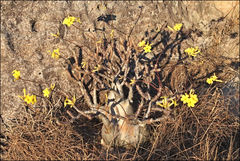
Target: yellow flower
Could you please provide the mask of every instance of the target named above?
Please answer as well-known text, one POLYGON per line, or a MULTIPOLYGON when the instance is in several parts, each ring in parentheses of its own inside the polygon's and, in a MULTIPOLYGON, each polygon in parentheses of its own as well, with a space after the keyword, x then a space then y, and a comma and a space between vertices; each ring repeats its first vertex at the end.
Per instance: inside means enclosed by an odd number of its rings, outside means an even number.
POLYGON ((141 47, 145 46, 146 42, 144 40, 138 43, 139 48, 140 47, 141 47))
POLYGON ((66 107, 67 106, 69 101, 68 97, 67 96, 64 102, 64 107, 66 107))
POLYGON ((143 48, 145 53, 151 52, 151 43, 149 46, 149 43, 147 43, 144 48, 143 48))
POLYGON ((28 95, 24 98, 24 101, 28 104, 30 104, 32 101, 31 97, 28 95))
POLYGON ((73 24, 76 18, 72 16, 67 16, 69 17, 65 18, 62 24, 65 24, 69 27, 73 24))
POLYGON ((80 18, 78 18, 71 16, 67 16, 69 17, 65 18, 62 24, 66 24, 69 28, 74 22, 75 21, 80 23, 80 18))
POLYGON ((48 88, 45 88, 43 91, 44 97, 47 97, 48 98, 51 92, 48 88))
POLYGON ((194 90, 191 89, 190 92, 189 96, 190 96, 191 101, 195 102, 194 103, 198 102, 198 98, 196 94, 194 94, 194 90))
POLYGON ((135 84, 136 80, 135 79, 131 79, 130 81, 130 85, 131 85, 135 84))
POLYGON ((30 97, 32 105, 33 104, 35 104, 37 102, 36 97, 36 95, 31 95, 30 97))
POLYGON ((55 84, 54 83, 50 85, 52 86, 50 88, 52 91, 55 87, 55 84))
POLYGON ((98 66, 94 67, 94 71, 93 69, 92 72, 96 72, 100 70, 101 68, 101 66, 100 65, 96 65, 98 66))
POLYGON ((16 70, 13 70, 12 72, 15 79, 14 81, 20 79, 20 71, 16 70))
POLYGON ((170 106, 174 105, 175 108, 177 105, 178 105, 176 100, 172 99, 170 100, 173 102, 169 103, 169 98, 168 100, 167 96, 164 96, 160 98, 164 98, 160 101, 159 101, 155 103, 161 107, 166 108, 172 107, 170 106))
POLYGON ((182 26, 182 25, 183 24, 179 23, 177 24, 172 28, 176 31, 177 31, 181 30, 182 26))
POLYGON ((37 102, 36 97, 36 95, 31 95, 31 97, 28 93, 26 96, 26 90, 24 87, 23 91, 24 95, 22 96, 17 96, 19 97, 28 104, 33 103, 31 104, 35 104, 37 102))
POLYGON ((190 107, 194 107, 195 106, 195 102, 194 101, 190 99, 188 102, 187 106, 190 107))
POLYGON ((45 88, 43 91, 44 97, 47 97, 48 98, 50 94, 55 87, 55 84, 51 84, 50 89, 49 88, 45 88))
POLYGON ((206 82, 209 84, 213 84, 214 81, 219 82, 224 82, 222 80, 218 80, 218 78, 215 74, 214 72, 214 75, 209 78, 207 78, 206 82))
POLYGON ((143 47, 145 53, 151 52, 151 47, 152 49, 151 44, 147 43, 146 45, 146 42, 144 40, 138 43, 139 48, 140 47, 143 47))
POLYGON ((114 36, 114 30, 112 30, 110 34, 110 37, 113 38, 114 36))
POLYGON ((207 78, 206 82, 209 84, 213 84, 213 82, 214 82, 212 78, 207 78))
POLYGON ((70 105, 70 107, 73 107, 76 101, 76 99, 74 95, 73 100, 68 99, 68 98, 67 96, 64 102, 64 107, 67 107, 65 106, 70 105))
POLYGON ((86 66, 87 62, 82 62, 81 65, 82 69, 83 68, 86 66))
POLYGON ((198 47, 193 48, 193 47, 189 48, 188 48, 184 50, 189 56, 193 56, 194 58, 199 52, 200 54, 200 49, 199 51, 198 47))
POLYGON ((182 27, 182 24, 180 23, 176 24, 175 25, 172 29, 170 26, 166 26, 172 31, 180 31, 182 27))
POLYGON ((57 38, 61 35, 60 34, 59 32, 56 34, 51 33, 51 35, 57 38))
POLYGON ((172 101, 170 105, 170 106, 173 105, 174 105, 175 108, 177 105, 178 105, 176 100, 172 99, 172 101))
POLYGON ((162 96, 164 97, 160 97, 164 99, 161 101, 155 103, 161 107, 168 108, 172 105, 170 104, 169 103, 167 97, 168 96, 162 96), (161 104, 161 102, 162 102, 162 103, 161 104))
POLYGON ((60 55, 59 50, 59 48, 56 49, 52 51, 54 52, 51 53, 51 51, 47 51, 49 52, 53 55, 51 55, 53 59, 54 58, 58 59, 60 55))
POLYGON ((189 94, 185 93, 186 94, 181 96, 181 102, 182 100, 183 104, 186 104, 187 102, 188 107, 194 107, 195 105, 198 101, 197 95, 193 93, 195 92, 193 91, 195 90, 191 89, 189 94))
POLYGON ((189 96, 186 92, 185 95, 182 95, 181 100, 183 103, 184 104, 186 104, 187 103, 189 99, 189 96))

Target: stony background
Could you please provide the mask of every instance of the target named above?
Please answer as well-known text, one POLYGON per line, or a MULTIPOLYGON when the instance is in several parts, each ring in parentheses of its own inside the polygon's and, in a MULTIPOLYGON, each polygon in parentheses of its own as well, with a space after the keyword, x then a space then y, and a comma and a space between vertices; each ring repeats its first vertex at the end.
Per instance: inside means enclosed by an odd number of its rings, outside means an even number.
MULTIPOLYGON (((53 1, 42 2, 38 1, 1 1, 1 113, 4 120, 6 122, 17 114, 21 108, 21 100, 16 96, 23 95, 22 91, 25 87, 28 93, 32 93, 41 95, 41 88, 46 88, 52 83, 58 83, 64 91, 73 94, 80 94, 77 86, 68 79, 65 67, 66 65, 64 59, 53 60, 47 51, 59 48, 62 55, 67 58, 73 55, 75 46, 66 42, 58 41, 51 36, 51 33, 55 33, 60 30, 61 34, 66 38, 78 43, 87 45, 91 48, 88 38, 84 38, 84 34, 88 34, 96 28, 102 29, 104 26, 106 30, 102 34, 109 35, 112 29, 116 30, 116 36, 127 37, 131 30, 137 42, 145 36, 146 31, 158 30, 165 24, 172 26, 176 23, 184 23, 185 30, 198 30, 203 36, 196 37, 188 45, 196 45, 213 55, 214 60, 217 56, 225 61, 220 61, 224 65, 239 62, 239 11, 238 2, 226 2, 222 1, 216 2, 180 2, 176 1, 172 2, 142 1, 113 2, 53 1), (79 29, 68 28, 60 23, 69 15, 80 17, 82 23, 79 25, 79 29), (42 82, 40 87, 32 82, 14 81, 11 73, 14 69, 21 70, 22 78, 42 82), (104 14, 112 14, 116 15, 116 20, 108 23, 97 21, 97 18, 104 14), (226 17, 222 22, 221 17, 226 17)), ((97 39, 101 38, 100 33, 97 39)), ((37 105, 41 107, 41 102, 37 105)))

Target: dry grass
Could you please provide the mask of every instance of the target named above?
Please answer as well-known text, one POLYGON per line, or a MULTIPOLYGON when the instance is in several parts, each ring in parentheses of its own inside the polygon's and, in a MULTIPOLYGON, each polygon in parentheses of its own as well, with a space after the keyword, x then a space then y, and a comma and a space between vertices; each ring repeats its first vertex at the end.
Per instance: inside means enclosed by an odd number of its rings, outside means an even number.
POLYGON ((93 156, 88 154, 91 147, 87 144, 84 144, 82 136, 72 129, 70 124, 64 124, 60 125, 56 124, 56 118, 49 116, 51 117, 46 118, 47 113, 41 113, 31 114, 27 113, 21 114, 21 117, 17 119, 17 126, 12 127, 8 130, 7 134, 9 141, 6 154, 3 159, 18 160, 37 160, 42 159, 46 160, 55 159, 82 159, 80 158, 89 159, 93 156))
POLYGON ((227 111, 222 97, 218 92, 217 90, 212 94, 203 95, 200 99, 200 104, 196 108, 192 109, 187 109, 183 107, 179 110, 175 122, 166 123, 162 125, 158 125, 156 129, 157 137, 160 138, 153 141, 159 146, 154 149, 154 152, 161 156, 160 159, 175 159, 186 160, 190 159, 199 160, 213 160, 221 158, 225 158, 230 157, 231 159, 235 159, 239 157, 238 155, 239 149, 238 144, 238 140, 239 126, 238 117, 234 116, 227 111))
POLYGON ((82 119, 78 120, 78 123, 74 122, 73 124, 67 123, 61 124, 57 124, 57 116, 53 114, 49 115, 43 110, 34 114, 29 111, 24 111, 15 121, 17 125, 10 128, 6 128, 5 137, 7 137, 7 145, 2 147, 6 150, 2 155, 2 159, 13 160, 36 160, 40 159, 51 160, 59 159, 63 160, 70 159, 82 159, 86 160, 91 159, 97 160, 102 159, 155 159, 159 159, 176 160, 174 159, 187 160, 191 159, 198 160, 204 160, 233 159, 231 160, 239 159, 239 118, 227 110, 226 101, 221 94, 221 90, 216 89, 208 89, 207 94, 200 96, 198 105, 194 108, 188 108, 184 106, 179 107, 175 112, 175 120, 170 122, 165 122, 151 127, 152 133, 151 140, 147 143, 136 149, 126 150, 118 148, 112 149, 103 149, 99 144, 99 134, 96 129, 100 127, 95 120, 89 121, 82 119), (80 133, 77 129, 81 129, 80 133))

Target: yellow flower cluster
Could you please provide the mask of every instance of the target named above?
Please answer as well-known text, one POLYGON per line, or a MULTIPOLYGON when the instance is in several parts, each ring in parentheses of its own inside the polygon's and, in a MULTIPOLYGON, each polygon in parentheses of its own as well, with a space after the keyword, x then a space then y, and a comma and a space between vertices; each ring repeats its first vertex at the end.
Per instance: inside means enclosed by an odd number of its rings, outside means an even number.
POLYGON ((70 107, 73 107, 76 101, 76 99, 74 95, 73 100, 68 99, 68 98, 67 96, 64 102, 64 107, 67 107, 65 106, 70 105, 70 107))
POLYGON ((69 16, 65 18, 62 24, 66 24, 69 28, 74 22, 75 21, 80 23, 80 18, 75 17, 71 16, 69 16))
POLYGON ((213 84, 214 81, 219 82, 224 82, 222 80, 218 80, 218 78, 215 74, 214 72, 214 75, 209 78, 207 78, 206 82, 209 84, 213 84))
POLYGON ((16 70, 14 70, 12 71, 13 75, 13 77, 16 79, 13 81, 20 79, 20 71, 16 70))
POLYGON ((26 95, 26 90, 24 87, 23 91, 24 95, 22 96, 17 96, 19 97, 25 102, 28 104, 33 103, 31 104, 35 104, 37 102, 36 97, 36 95, 30 95, 32 96, 28 95, 30 94, 26 95))
POLYGON ((186 52, 189 56, 193 56, 194 58, 199 52, 200 54, 200 49, 199 51, 198 47, 193 48, 193 47, 189 48, 188 48, 183 51, 186 52))
POLYGON ((49 51, 51 50, 47 51, 50 52, 52 57, 53 58, 54 58, 58 59, 60 55, 59 48, 56 49, 52 51, 54 52, 49 51))
POLYGON ((198 102, 198 98, 196 94, 194 94, 194 90, 192 89, 191 89, 189 94, 185 93, 186 94, 181 96, 181 102, 182 100, 183 104, 186 104, 187 102, 187 106, 190 107, 194 107, 197 102, 198 102))
POLYGON ((55 84, 51 84, 50 90, 49 88, 45 88, 43 91, 44 97, 47 97, 47 99, 54 88, 55 86, 55 84))
POLYGON ((171 99, 170 98, 171 102, 170 104, 168 97, 167 99, 167 96, 164 96, 160 98, 164 98, 160 101, 159 101, 155 103, 161 107, 165 108, 169 108, 170 106, 174 105, 175 108, 177 105, 178 105, 176 101, 177 100, 171 99))
POLYGON ((172 31, 180 31, 182 27, 183 24, 179 23, 178 24, 174 24, 176 25, 172 28, 170 26, 166 26, 172 31))
POLYGON ((144 40, 138 43, 139 48, 140 47, 143 47, 145 53, 147 53, 151 52, 151 47, 152 49, 151 44, 147 43, 146 45, 146 42, 144 40))

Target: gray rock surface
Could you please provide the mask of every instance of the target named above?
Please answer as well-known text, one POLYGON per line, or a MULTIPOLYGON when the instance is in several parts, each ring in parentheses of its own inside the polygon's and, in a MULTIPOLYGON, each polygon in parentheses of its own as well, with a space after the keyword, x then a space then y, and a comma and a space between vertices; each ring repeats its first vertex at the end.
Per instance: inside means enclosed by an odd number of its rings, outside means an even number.
MULTIPOLYGON (((240 16, 237 14, 227 14, 234 4, 227 9, 223 9, 213 2, 197 2, 177 1, 171 2, 143 1, 111 2, 57 1, 48 1, 44 2, 38 1, 1 1, 1 112, 4 120, 7 121, 12 118, 22 109, 22 102, 17 95, 23 95, 22 89, 27 88, 27 93, 41 95, 41 91, 38 85, 30 82, 17 81, 13 82, 12 71, 15 69, 20 70, 22 78, 42 82, 42 88, 49 87, 51 83, 55 83, 59 84, 61 88, 68 93, 80 95, 80 91, 76 85, 72 83, 67 74, 65 60, 61 59, 57 60, 52 59, 48 51, 53 49, 60 48, 60 52, 66 59, 74 54, 74 49, 75 45, 70 43, 56 40, 50 33, 56 33, 59 29, 66 39, 72 40, 78 44, 91 47, 91 39, 84 37, 96 28, 105 29, 104 35, 109 35, 112 29, 116 30, 115 37, 128 37, 129 33, 136 38, 136 42, 139 42, 144 36, 147 30, 149 33, 152 29, 156 30, 166 25, 172 26, 177 23, 184 23, 185 30, 196 29, 202 32, 202 36, 194 38, 194 41, 188 43, 191 45, 196 45, 203 49, 217 44, 218 48, 219 54, 227 58, 239 58, 238 52, 239 46, 239 34, 237 22, 227 23, 233 18, 230 16, 240 16), (80 17, 82 23, 79 25, 79 29, 66 27, 61 24, 64 18, 69 15, 80 17), (111 14, 116 15, 116 20, 106 23, 101 21, 97 21, 97 18, 104 14, 111 14), (216 37, 223 32, 227 32, 224 30, 230 30, 216 43, 216 37), (218 22, 219 19, 227 15, 226 19, 218 22), (233 33, 237 34, 236 38, 230 38, 233 33)), ((104 32, 98 31, 96 39, 100 39, 104 32)))

